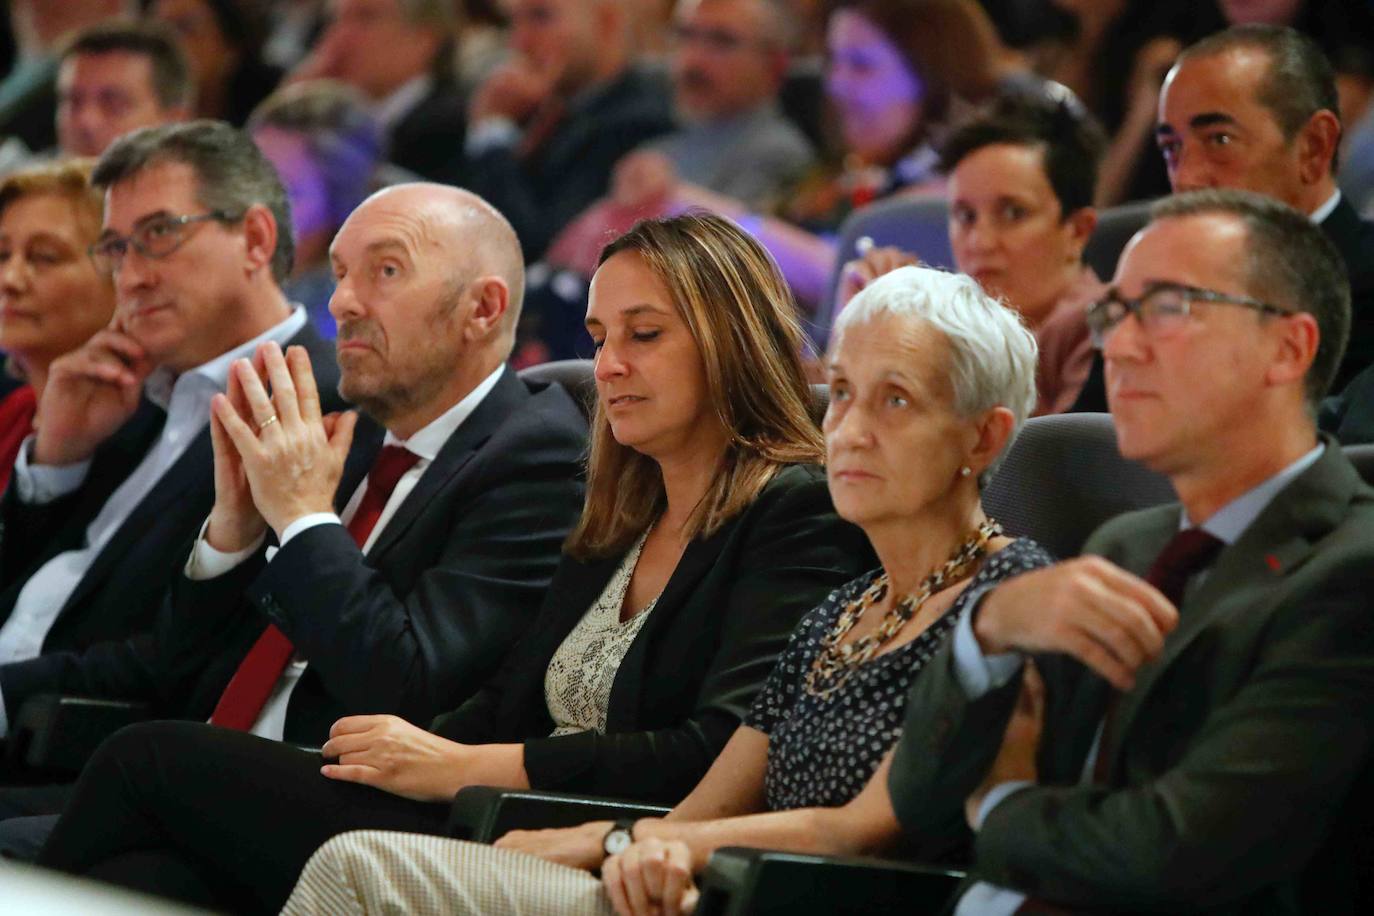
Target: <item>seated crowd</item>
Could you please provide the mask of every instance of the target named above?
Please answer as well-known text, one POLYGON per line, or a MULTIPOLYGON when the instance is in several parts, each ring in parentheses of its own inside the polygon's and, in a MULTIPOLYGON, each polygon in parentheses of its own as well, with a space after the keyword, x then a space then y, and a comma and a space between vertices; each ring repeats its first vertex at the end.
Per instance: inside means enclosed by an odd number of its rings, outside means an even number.
MULTIPOLYGON (((717 851, 734 846, 928 866, 941 892, 886 905, 932 913, 1356 913, 1371 905, 1374 668, 1374 232, 1336 170, 1374 152, 1351 139, 1374 87, 1374 61, 1351 62, 1374 15, 1317 15, 1318 3, 1051 3, 1066 31, 1029 29, 1026 4, 973 0, 304 0, 269 8, 251 0, 16 0, 10 7, 13 66, 0 86, 0 643, 0 888, 42 878, 233 912, 675 914, 714 907, 701 879, 717 851), (1118 501, 1076 556, 1052 556, 1033 522, 988 514, 1029 495, 989 489, 1027 431, 1074 428, 1064 413, 1109 414, 1120 458, 1172 487, 1173 503, 1118 501), (599 800, 593 814, 529 821, 481 841, 452 819, 477 787, 599 800), (1134 58, 1119 99, 1092 79, 1110 48, 1134 58), (120 719, 43 721, 54 696, 120 719), (1151 182, 1149 164, 1171 193, 1115 207, 1151 182), (949 253, 929 252, 933 213, 949 253)), ((824 896, 771 903, 825 913, 846 903, 824 896)))

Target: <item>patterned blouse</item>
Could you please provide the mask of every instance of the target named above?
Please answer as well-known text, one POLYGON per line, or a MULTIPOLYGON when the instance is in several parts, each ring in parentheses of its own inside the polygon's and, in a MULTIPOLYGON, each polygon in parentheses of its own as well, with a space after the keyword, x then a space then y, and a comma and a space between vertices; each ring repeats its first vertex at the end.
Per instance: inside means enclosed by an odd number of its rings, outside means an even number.
POLYGON ((546 671, 545 695, 548 711, 556 726, 551 737, 587 731, 605 732, 611 692, 619 665, 657 602, 657 596, 640 612, 622 623, 620 616, 626 593, 647 536, 647 530, 629 551, 597 600, 555 652, 546 671))
POLYGON ((949 638, 969 599, 984 586, 1054 562, 1035 542, 1022 538, 989 556, 949 609, 915 639, 856 668, 844 684, 823 699, 808 695, 803 682, 819 651, 821 637, 830 632, 844 607, 867 588, 880 571, 876 569, 841 587, 802 619, 743 723, 770 736, 764 789, 769 810, 842 806, 858 794, 899 737, 907 695, 916 676, 949 638))

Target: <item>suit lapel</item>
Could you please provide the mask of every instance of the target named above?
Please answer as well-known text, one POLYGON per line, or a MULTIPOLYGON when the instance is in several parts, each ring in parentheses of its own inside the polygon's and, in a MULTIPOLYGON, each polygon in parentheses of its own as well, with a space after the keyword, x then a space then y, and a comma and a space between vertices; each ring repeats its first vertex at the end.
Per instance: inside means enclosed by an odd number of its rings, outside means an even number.
POLYGON ((1275 586, 1311 557, 1317 541, 1338 524, 1360 480, 1333 440, 1327 440, 1325 452, 1315 465, 1280 492, 1243 533, 1240 539, 1223 550, 1203 580, 1190 583, 1184 594, 1178 627, 1166 640, 1162 656, 1138 671, 1135 687, 1121 698, 1112 729, 1117 737, 1109 750, 1111 773, 1119 763, 1120 750, 1142 706, 1166 671, 1178 660, 1196 638, 1221 616, 1235 612, 1254 613, 1275 586))
MULTIPOLYGON (((84 603, 95 589, 103 586, 106 574, 140 541, 137 533, 153 527, 162 516, 184 514, 187 507, 177 505, 187 500, 193 501, 204 492, 213 492, 213 455, 209 432, 208 427, 200 432, 174 464, 157 480, 152 489, 137 505, 102 548, 59 614, 58 620, 72 608, 84 603)), ((167 559, 169 563, 184 564, 184 557, 167 559)))
POLYGON ((394 546, 427 506, 450 486, 481 445, 489 439, 508 417, 517 412, 530 397, 529 390, 508 366, 498 380, 496 385, 452 434, 393 516, 388 522, 369 553, 375 567, 378 559, 394 546))

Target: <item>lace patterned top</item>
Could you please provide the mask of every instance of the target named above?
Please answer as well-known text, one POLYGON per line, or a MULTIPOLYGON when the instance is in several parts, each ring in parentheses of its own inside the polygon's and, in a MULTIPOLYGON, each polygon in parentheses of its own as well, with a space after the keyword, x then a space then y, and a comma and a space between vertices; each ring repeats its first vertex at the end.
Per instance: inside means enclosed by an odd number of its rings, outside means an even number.
POLYGON ((548 710, 555 724, 551 737, 587 731, 605 732, 611 691, 619 665, 657 602, 657 596, 643 610, 624 622, 619 619, 627 590, 647 535, 647 530, 631 548, 597 600, 555 652, 546 670, 545 697, 548 710))
POLYGON ((743 723, 769 735, 765 781, 766 803, 770 810, 844 805, 859 793, 900 735, 906 697, 916 676, 942 647, 967 605, 984 587, 1053 561, 1038 544, 1022 537, 988 557, 948 610, 913 640, 856 668, 841 687, 822 699, 807 694, 803 682, 819 651, 821 638, 832 629, 844 607, 868 587, 879 571, 872 571, 838 589, 802 619, 743 723))

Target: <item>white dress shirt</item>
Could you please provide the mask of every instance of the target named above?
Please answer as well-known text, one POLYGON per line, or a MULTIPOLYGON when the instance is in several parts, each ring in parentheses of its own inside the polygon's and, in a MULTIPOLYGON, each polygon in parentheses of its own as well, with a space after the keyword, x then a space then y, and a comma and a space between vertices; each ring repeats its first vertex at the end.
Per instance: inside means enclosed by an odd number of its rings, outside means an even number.
MULTIPOLYGON (((1005 685, 1023 664, 1025 656, 1017 651, 985 657, 973 633, 971 620, 979 602, 971 600, 956 629, 953 647, 956 677, 968 698, 974 701, 992 689, 1005 685)), ((1235 543, 1278 493, 1319 460, 1325 446, 1320 444, 1279 472, 1222 507, 1199 527, 1228 545, 1235 543)), ((1008 916, 1015 913, 1026 897, 1020 892, 980 882, 970 887, 960 900, 954 916, 1008 916)), ((978 830, 995 807, 1011 795, 1034 784, 1026 781, 1011 781, 994 786, 985 796, 975 815, 974 831, 978 830)), ((1100 722, 1079 778, 1083 784, 1091 783, 1102 736, 1102 726, 1100 722)), ((1187 530, 1192 524, 1185 511, 1181 513, 1179 531, 1187 530)), ((1205 570, 1193 578, 1199 580, 1207 575, 1205 570)))
MULTIPOLYGON (((165 366, 155 369, 145 382, 144 391, 149 400, 165 409, 168 415, 161 433, 135 470, 116 489, 87 528, 83 547, 58 554, 38 569, 25 583, 6 622, 0 628, 0 664, 36 658, 55 620, 109 540, 182 455, 209 422, 209 403, 214 394, 225 390, 232 361, 252 356, 258 344, 271 340, 284 345, 306 324, 305 310, 297 305, 286 319, 255 338, 176 378, 165 366)), ((46 504, 81 487, 91 466, 89 461, 69 466, 45 466, 29 462, 34 439, 32 433, 21 447, 14 467, 13 482, 21 502, 46 504)), ((0 736, 8 732, 7 713, 0 695, 0 736)))
POLYGON ((1339 204, 1342 198, 1341 192, 1338 188, 1329 198, 1310 215, 1310 218, 1313 223, 1319 226, 1327 219, 1339 204))
MULTIPOLYGON (((364 555, 368 552, 447 441, 496 385, 505 368, 500 366, 458 403, 406 440, 401 440, 388 430, 383 444, 401 446, 419 456, 419 460, 399 480, 362 548, 364 555)), ((297 654, 285 669, 249 732, 273 740, 282 740, 290 697, 306 667, 307 661, 297 654)), ((229 554, 216 550, 205 538, 205 525, 201 531, 184 570, 189 578, 199 580, 213 578, 228 572, 252 556, 261 545, 262 538, 245 550, 229 554)), ((309 514, 293 521, 284 528, 280 541, 282 547, 309 528, 327 524, 344 524, 354 516, 369 484, 365 478, 355 491, 340 516, 331 512, 309 514)), ((268 562, 275 557, 277 550, 269 547, 268 562)))

